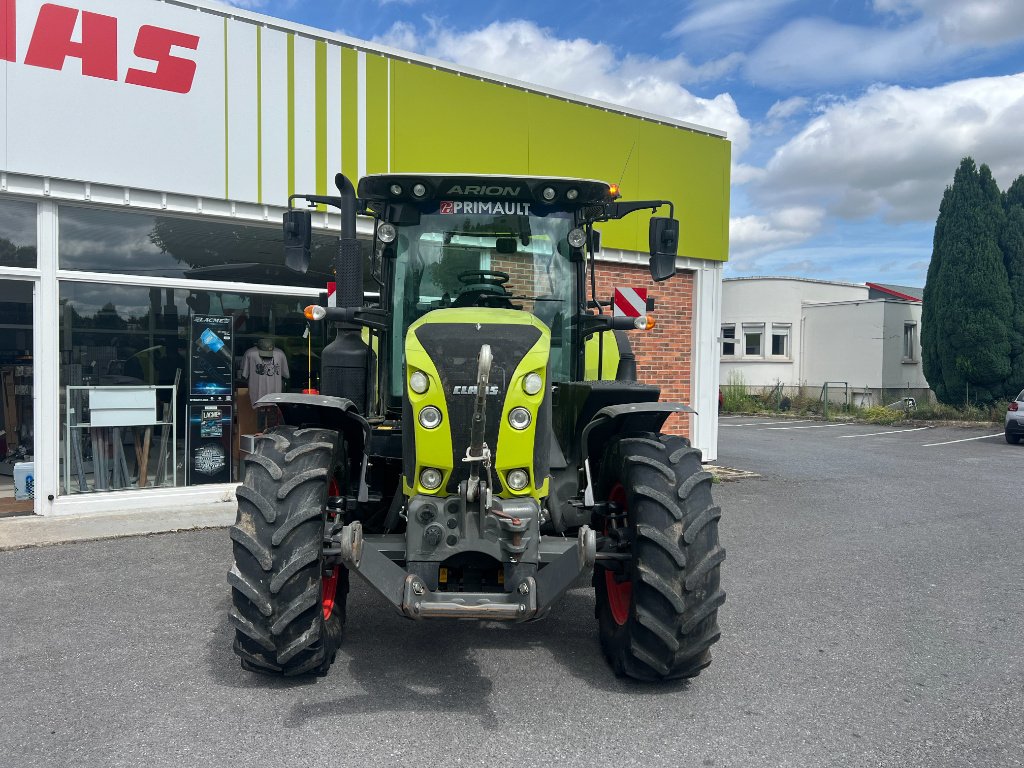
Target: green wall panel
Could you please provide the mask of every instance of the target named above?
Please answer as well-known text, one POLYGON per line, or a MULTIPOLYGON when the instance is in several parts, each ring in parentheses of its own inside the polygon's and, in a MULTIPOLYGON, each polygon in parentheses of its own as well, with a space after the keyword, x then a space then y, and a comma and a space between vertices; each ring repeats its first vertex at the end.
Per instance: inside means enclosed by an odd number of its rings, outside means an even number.
MULTIPOLYGON (((665 197, 675 203, 676 216, 680 221, 680 256, 725 261, 728 255, 728 226, 731 143, 718 138, 644 120, 640 126, 639 187, 635 196, 646 198, 665 197)), ((637 213, 641 227, 646 230, 647 214, 637 213)))
MULTIPOLYGON (((392 60, 390 88, 391 107, 390 146, 392 172, 458 172, 574 176, 620 183, 624 200, 672 199, 681 223, 680 256, 725 261, 728 251, 730 143, 720 138, 411 63, 392 60)), ((624 220, 600 225, 605 246, 636 251, 647 250, 647 214, 639 212, 624 220)), ((368 159, 369 172, 380 172, 368 159)))
POLYGON ((400 61, 392 61, 392 138, 391 155, 393 172, 465 172, 507 174, 528 174, 528 118, 523 91, 400 61))

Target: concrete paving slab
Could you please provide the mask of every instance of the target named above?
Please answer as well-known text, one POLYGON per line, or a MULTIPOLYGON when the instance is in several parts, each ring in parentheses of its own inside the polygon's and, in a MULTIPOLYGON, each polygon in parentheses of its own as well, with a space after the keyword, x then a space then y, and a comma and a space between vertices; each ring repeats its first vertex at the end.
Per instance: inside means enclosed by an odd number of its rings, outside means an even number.
POLYGON ((75 515, 19 517, 0 519, 0 551, 27 547, 42 546, 78 541, 103 539, 177 531, 228 526, 234 522, 236 511, 236 502, 219 502, 211 504, 185 508, 158 508, 125 512, 75 515))

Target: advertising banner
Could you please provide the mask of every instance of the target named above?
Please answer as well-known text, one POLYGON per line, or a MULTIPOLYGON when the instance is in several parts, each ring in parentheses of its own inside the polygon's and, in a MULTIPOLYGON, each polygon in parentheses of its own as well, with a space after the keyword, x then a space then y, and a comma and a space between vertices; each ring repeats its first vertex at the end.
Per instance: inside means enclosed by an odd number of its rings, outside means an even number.
POLYGON ((187 445, 187 481, 189 485, 232 482, 233 476, 233 390, 234 368, 233 343, 233 318, 227 315, 204 315, 192 316, 190 352, 190 380, 187 410, 188 422, 187 445))

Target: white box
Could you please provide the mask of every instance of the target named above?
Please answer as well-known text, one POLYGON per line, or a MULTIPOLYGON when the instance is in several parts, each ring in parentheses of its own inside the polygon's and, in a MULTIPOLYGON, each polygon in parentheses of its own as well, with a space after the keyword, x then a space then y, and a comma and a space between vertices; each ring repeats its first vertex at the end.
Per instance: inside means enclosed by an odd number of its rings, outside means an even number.
POLYGON ((99 387, 89 390, 90 424, 94 427, 115 427, 149 425, 157 422, 156 390, 152 387, 118 386, 120 387, 99 387))
POLYGON ((13 475, 15 490, 15 500, 30 500, 34 498, 34 462, 19 462, 14 465, 13 475))

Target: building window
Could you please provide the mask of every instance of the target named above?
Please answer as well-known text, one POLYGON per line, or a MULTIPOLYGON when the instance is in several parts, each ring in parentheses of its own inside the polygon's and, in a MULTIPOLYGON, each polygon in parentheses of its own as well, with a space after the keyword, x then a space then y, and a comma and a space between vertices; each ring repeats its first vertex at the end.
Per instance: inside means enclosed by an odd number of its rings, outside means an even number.
POLYGON ((764 337, 764 324, 743 324, 744 357, 763 357, 764 353, 763 337, 764 337))
POLYGON ((722 351, 722 357, 728 357, 735 356, 736 352, 736 346, 735 342, 736 336, 736 330, 735 325, 723 325, 721 329, 722 351))
POLYGON ((917 342, 916 338, 917 332, 917 323, 905 323, 903 334, 903 360, 906 362, 912 362, 916 361, 916 350, 917 342))
POLYGON ((774 324, 772 328, 772 348, 771 352, 772 356, 781 357, 790 357, 790 334, 791 326, 788 324, 774 324))
MULTIPOLYGON (((280 226, 218 221, 61 205, 59 212, 59 265, 61 269, 106 273, 122 273, 147 277, 226 281, 324 289, 331 278, 333 261, 338 249, 336 234, 313 233, 311 267, 303 275, 285 267, 282 230, 280 226)), ((367 238, 360 241, 364 257, 364 290, 370 292, 380 290, 372 278, 369 266, 371 243, 367 238)))
POLYGON ((0 199, 0 266, 11 267, 33 268, 37 266, 37 211, 35 203, 0 199))

